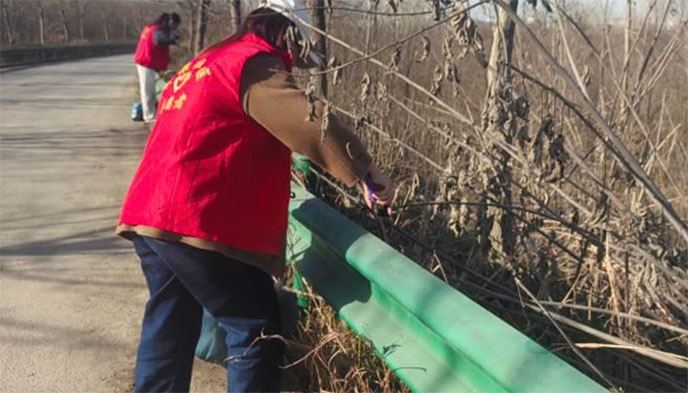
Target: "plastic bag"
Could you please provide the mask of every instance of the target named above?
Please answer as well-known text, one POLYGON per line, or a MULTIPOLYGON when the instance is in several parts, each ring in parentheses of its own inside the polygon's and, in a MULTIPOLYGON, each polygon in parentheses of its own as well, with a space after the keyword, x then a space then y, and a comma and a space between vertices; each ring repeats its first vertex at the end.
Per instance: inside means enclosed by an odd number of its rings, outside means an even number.
POLYGON ((221 327, 219 325, 217 321, 208 311, 204 309, 203 314, 203 318, 201 332, 195 352, 196 356, 204 360, 214 363, 223 365, 228 353, 226 345, 226 331, 221 327))
POLYGON ((142 103, 140 102, 134 102, 131 108, 130 116, 132 121, 143 121, 143 110, 142 103))
MULTIPOLYGON (((201 332, 195 352, 196 356, 203 360, 221 365, 225 365, 225 360, 228 356, 228 349, 226 345, 226 331, 221 327, 217 321, 208 311, 204 309, 201 332)), ((280 307, 283 329, 283 334, 288 337, 295 329, 299 316, 299 310, 296 297, 294 293, 286 290, 278 284, 275 289, 280 307)))

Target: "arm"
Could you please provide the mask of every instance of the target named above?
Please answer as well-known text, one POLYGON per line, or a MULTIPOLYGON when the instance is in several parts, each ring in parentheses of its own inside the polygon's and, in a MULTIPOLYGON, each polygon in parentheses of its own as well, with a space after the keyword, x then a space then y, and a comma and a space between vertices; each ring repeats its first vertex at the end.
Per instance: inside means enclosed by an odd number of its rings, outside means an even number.
POLYGON ((322 121, 324 105, 319 100, 315 104, 315 119, 311 121, 307 120, 308 103, 303 90, 298 89, 291 75, 286 73, 282 61, 274 56, 266 55, 257 55, 245 64, 241 82, 241 98, 245 113, 252 118, 293 151, 304 154, 333 176, 351 186, 363 179, 371 166, 371 158, 355 134, 332 114, 328 118, 328 125, 325 141, 321 140, 322 121))
POLYGON ((161 28, 157 28, 153 36, 153 40, 156 45, 165 45, 163 46, 175 45, 177 42, 177 33, 172 30, 161 28))

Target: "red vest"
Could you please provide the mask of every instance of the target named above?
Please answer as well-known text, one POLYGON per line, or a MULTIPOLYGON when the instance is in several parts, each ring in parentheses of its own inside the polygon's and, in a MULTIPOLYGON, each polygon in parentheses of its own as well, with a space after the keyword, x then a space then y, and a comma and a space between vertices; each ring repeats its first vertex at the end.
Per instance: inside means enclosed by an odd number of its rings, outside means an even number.
POLYGON ((157 25, 149 25, 144 28, 141 34, 134 57, 134 62, 145 67, 160 71, 161 70, 166 70, 170 60, 170 55, 169 46, 165 45, 156 45, 153 39, 154 32, 160 27, 157 25))
POLYGON ((202 54, 183 67, 166 86, 159 103, 155 126, 145 148, 142 160, 128 191, 121 213, 120 224, 143 225, 183 235, 206 239, 251 252, 282 255, 285 244, 290 186, 291 151, 261 126, 244 113, 240 98, 240 83, 242 68, 248 59, 260 53, 271 53, 283 59, 286 69, 290 71, 292 63, 289 53, 278 51, 257 35, 247 34, 237 41, 202 54))

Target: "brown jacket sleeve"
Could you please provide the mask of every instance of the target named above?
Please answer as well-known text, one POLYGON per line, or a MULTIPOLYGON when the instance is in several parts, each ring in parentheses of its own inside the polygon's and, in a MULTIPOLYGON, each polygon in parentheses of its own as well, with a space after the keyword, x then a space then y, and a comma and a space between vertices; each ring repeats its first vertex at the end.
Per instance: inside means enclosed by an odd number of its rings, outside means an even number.
POLYGON ((297 87, 291 75, 287 73, 281 60, 272 55, 258 55, 247 62, 244 66, 241 82, 241 98, 245 113, 252 118, 293 151, 303 154, 332 175, 351 186, 364 177, 371 162, 371 158, 356 135, 332 114, 328 118, 328 125, 323 142, 321 138, 324 104, 318 100, 315 104, 315 117, 313 121, 307 120, 308 104, 304 91, 297 87))

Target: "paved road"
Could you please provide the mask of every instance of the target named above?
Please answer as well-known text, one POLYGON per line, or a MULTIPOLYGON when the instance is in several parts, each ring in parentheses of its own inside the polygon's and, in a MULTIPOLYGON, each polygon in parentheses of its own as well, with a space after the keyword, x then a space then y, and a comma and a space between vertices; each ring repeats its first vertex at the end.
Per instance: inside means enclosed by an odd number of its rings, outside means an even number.
MULTIPOLYGON (((140 124, 129 121, 129 109, 135 95, 135 74, 130 54, 40 66, 0 74, 0 392, 90 392, 131 391, 132 367, 147 290, 130 243, 113 235, 120 203, 138 161, 147 133, 140 124)), ((224 370, 197 362, 193 391, 222 391, 224 387, 224 370)))

